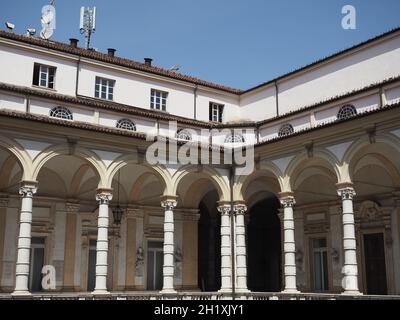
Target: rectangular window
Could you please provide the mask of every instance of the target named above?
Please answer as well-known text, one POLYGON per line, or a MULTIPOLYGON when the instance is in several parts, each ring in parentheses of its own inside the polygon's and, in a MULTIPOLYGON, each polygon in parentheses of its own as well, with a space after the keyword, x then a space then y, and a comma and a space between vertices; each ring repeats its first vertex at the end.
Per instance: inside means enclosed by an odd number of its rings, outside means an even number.
POLYGON ((95 97, 98 98, 106 100, 113 100, 113 93, 115 84, 115 80, 112 80, 99 77, 96 77, 95 90, 95 97))
POLYGON ((224 105, 219 104, 211 102, 210 101, 209 110, 209 120, 214 122, 218 122, 222 123, 222 117, 223 113, 224 105))
POLYGON ((151 94, 150 105, 151 109, 166 111, 166 106, 167 102, 168 92, 161 91, 153 89, 151 89, 151 94))
POLYGON ((51 89, 54 89, 54 83, 55 79, 56 67, 53 67, 39 64, 35 63, 34 65, 33 80, 33 85, 51 89))
POLYGON ((327 245, 325 237, 320 239, 312 239, 312 255, 313 263, 314 285, 314 290, 317 292, 321 292, 329 290, 328 283, 328 275, 327 252, 327 245))

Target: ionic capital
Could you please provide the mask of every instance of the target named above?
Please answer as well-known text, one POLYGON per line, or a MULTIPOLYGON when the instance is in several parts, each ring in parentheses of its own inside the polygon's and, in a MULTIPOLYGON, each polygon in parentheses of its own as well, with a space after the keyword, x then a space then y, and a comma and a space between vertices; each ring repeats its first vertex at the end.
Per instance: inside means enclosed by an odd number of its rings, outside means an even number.
POLYGON ((110 189, 100 189, 96 191, 98 192, 96 195, 96 200, 100 202, 100 204, 106 204, 108 205, 110 201, 111 201, 113 197, 112 194, 112 190, 110 189))
POLYGON ((296 204, 295 197, 294 199, 293 193, 281 193, 280 195, 280 199, 279 199, 281 204, 283 208, 291 208, 296 204))
POLYGON ((22 181, 21 184, 21 186, 19 190, 19 194, 24 198, 32 198, 33 196, 37 191, 37 182, 35 181, 22 181))
POLYGON ((337 192, 338 196, 341 197, 341 200, 353 200, 353 199, 356 194, 355 190, 354 189, 351 184, 338 184, 337 187, 338 187, 337 192))
POLYGON ((228 203, 219 203, 219 204, 217 208, 218 212, 222 213, 221 214, 221 216, 229 215, 231 211, 231 205, 228 203))
POLYGON ((161 199, 161 207, 165 208, 166 211, 172 211, 177 205, 177 197, 171 196, 162 196, 161 199))
POLYGON ((247 211, 247 206, 243 203, 236 203, 238 204, 234 204, 233 209, 234 214, 239 215, 245 215, 245 214, 247 211))

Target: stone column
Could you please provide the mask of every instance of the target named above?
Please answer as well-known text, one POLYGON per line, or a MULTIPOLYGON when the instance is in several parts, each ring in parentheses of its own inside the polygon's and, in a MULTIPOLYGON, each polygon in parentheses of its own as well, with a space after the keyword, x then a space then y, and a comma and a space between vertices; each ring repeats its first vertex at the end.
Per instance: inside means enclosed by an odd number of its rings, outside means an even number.
POLYGON ((28 287, 30 264, 31 233, 32 215, 33 203, 32 199, 37 190, 37 182, 23 181, 19 190, 19 193, 22 197, 20 217, 20 221, 18 243, 18 248, 16 266, 16 276, 15 289, 12 295, 30 295, 28 287))
POLYGON ((245 216, 247 209, 246 205, 242 203, 236 203, 233 208, 235 214, 236 220, 236 279, 237 277, 236 286, 237 284, 236 291, 241 292, 248 292, 247 283, 247 264, 246 241, 245 216))
POLYGON ((282 193, 280 197, 280 201, 283 207, 283 224, 284 246, 284 279, 285 287, 283 292, 288 293, 298 293, 297 287, 296 276, 296 256, 295 258, 296 251, 295 247, 294 224, 294 218, 293 207, 295 204, 295 200, 292 193, 282 193))
POLYGON ((99 201, 98 224, 98 230, 96 250, 96 272, 95 289, 93 293, 97 295, 108 294, 107 286, 108 252, 108 237, 109 215, 109 203, 112 199, 111 190, 98 190, 98 194, 96 196, 96 200, 99 201))
POLYGON ((338 185, 338 194, 341 198, 342 202, 342 211, 343 233, 344 264, 342 271, 343 276, 342 287, 344 291, 343 294, 360 294, 358 286, 358 275, 357 256, 356 247, 355 228, 354 221, 353 202, 353 198, 356 194, 351 184, 342 184, 338 185))
POLYGON ((177 206, 177 201, 176 197, 169 197, 163 196, 161 199, 161 206, 165 209, 164 218, 164 240, 163 251, 164 255, 163 276, 163 286, 162 293, 175 293, 174 286, 174 214, 173 209, 177 206))
POLYGON ((230 204, 222 204, 217 208, 221 215, 221 288, 218 292, 232 292, 232 273, 231 240, 231 221, 230 216, 231 208, 230 204))

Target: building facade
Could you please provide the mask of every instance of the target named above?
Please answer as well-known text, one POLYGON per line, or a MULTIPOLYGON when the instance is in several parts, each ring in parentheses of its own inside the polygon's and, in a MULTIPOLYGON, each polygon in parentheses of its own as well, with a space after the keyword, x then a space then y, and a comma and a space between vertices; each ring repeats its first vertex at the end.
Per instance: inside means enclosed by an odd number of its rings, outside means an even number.
POLYGON ((150 58, 141 63, 117 57, 113 48, 106 53, 79 48, 76 39, 67 44, 0 31, 0 297, 121 297, 240 297, 249 299, 275 297, 354 297, 374 295, 400 297, 400 31, 396 29, 249 90, 238 90, 153 66, 150 58), (190 161, 149 162, 148 153, 156 141, 160 143, 156 156, 165 151, 185 157, 190 149, 190 161), (233 150, 236 155, 245 151, 252 170, 238 174, 244 163, 221 161, 233 150))

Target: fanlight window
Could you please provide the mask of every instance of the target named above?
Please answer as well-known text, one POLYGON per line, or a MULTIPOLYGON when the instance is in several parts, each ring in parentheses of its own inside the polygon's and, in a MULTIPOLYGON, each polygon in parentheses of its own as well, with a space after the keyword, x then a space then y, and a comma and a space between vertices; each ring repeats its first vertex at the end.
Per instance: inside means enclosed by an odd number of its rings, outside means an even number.
POLYGON ((228 135, 225 139, 225 143, 244 143, 245 141, 243 135, 239 134, 230 134, 232 135, 228 135))
POLYGON ((352 105, 346 105, 342 107, 341 108, 338 113, 337 116, 338 119, 341 120, 347 119, 352 117, 358 114, 356 108, 352 105))
POLYGON ((73 116, 70 110, 64 107, 62 107, 58 106, 50 110, 50 117, 65 119, 69 120, 73 120, 73 116))
POLYGON ((294 133, 294 129, 292 125, 290 124, 283 124, 279 130, 278 135, 280 137, 288 136, 294 133))
POLYGON ((134 123, 131 120, 127 119, 120 119, 117 123, 116 127, 120 129, 122 129, 132 131, 136 131, 136 127, 134 123))
POLYGON ((189 131, 185 129, 182 129, 177 132, 176 137, 179 140, 183 140, 188 141, 192 140, 192 136, 190 132, 189 131))

